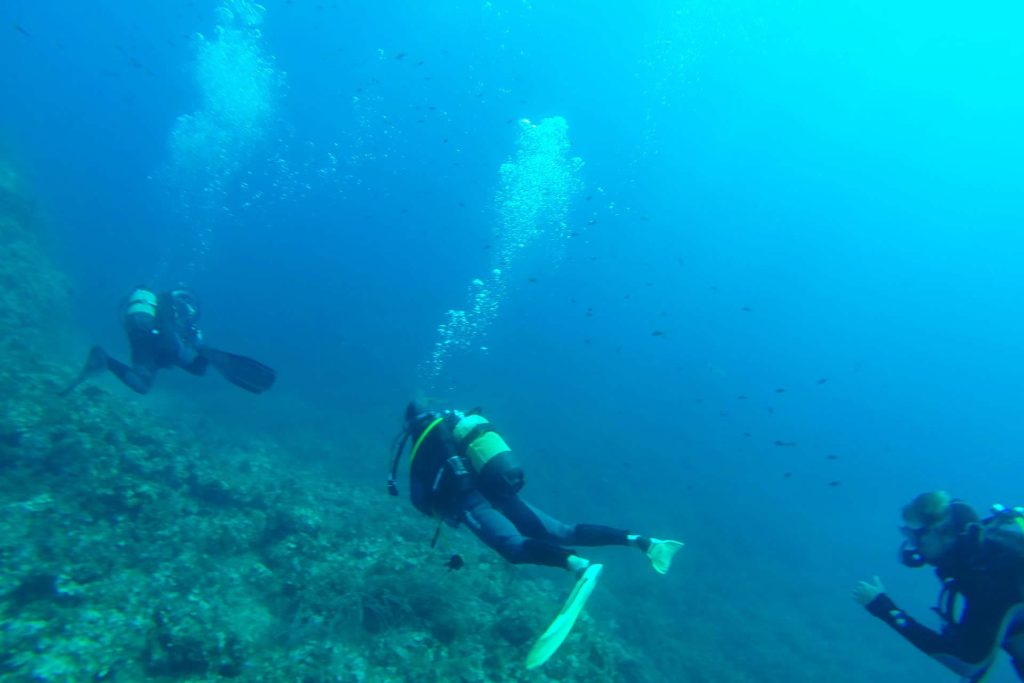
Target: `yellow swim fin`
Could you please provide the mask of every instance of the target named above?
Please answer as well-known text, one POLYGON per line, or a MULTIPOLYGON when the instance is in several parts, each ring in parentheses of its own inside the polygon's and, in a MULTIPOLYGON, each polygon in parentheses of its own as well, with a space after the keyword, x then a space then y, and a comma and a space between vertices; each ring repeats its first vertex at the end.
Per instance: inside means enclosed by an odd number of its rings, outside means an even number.
POLYGON ((663 574, 667 573, 674 555, 685 545, 681 542, 669 540, 660 540, 651 538, 651 544, 646 553, 654 569, 659 573, 663 574))
POLYGON ((536 642, 526 658, 526 669, 532 669, 542 665, 556 652, 571 631, 579 615, 594 589, 604 566, 600 564, 591 564, 578 579, 572 591, 553 621, 536 642))

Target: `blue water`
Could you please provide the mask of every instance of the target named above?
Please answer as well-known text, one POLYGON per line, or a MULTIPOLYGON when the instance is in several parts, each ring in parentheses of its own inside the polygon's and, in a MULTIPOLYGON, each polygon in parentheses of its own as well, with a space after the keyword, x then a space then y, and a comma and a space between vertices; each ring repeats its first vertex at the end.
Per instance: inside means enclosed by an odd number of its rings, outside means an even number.
MULTIPOLYGON (((482 404, 523 456, 532 498, 557 515, 629 526, 689 542, 680 571, 655 588, 647 571, 608 577, 612 589, 652 591, 681 626, 692 604, 712 594, 725 611, 772 613, 734 643, 800 620, 846 653, 867 647, 900 671, 938 678, 940 670, 848 600, 854 581, 878 573, 905 607, 925 618, 936 584, 894 563, 899 506, 921 491, 942 487, 978 505, 1024 502, 1020 484, 1021 417, 1024 188, 1024 44, 1017 33, 1024 11, 1018 3, 826 3, 394 2, 268 1, 258 30, 238 17, 243 3, 7 0, 0 9, 0 141, 23 163, 49 215, 59 258, 73 285, 81 352, 97 341, 119 356, 127 352, 116 319, 117 303, 135 284, 191 286, 203 297, 204 330, 211 343, 261 359, 278 369, 279 385, 265 397, 242 395, 211 378, 161 376, 154 402, 182 394, 225 422, 283 433, 339 423, 352 440, 385 448, 406 400, 416 394, 467 407, 482 404), (503 163, 514 162, 524 127, 564 118, 570 149, 549 160, 580 183, 557 197, 566 225, 543 224, 493 290, 498 306, 468 341, 426 375, 448 310, 469 310, 473 279, 489 280, 508 228, 499 211, 503 163)), ((344 442, 323 458, 346 459, 344 442)), ((1005 667, 989 680, 1011 681, 1005 667)))

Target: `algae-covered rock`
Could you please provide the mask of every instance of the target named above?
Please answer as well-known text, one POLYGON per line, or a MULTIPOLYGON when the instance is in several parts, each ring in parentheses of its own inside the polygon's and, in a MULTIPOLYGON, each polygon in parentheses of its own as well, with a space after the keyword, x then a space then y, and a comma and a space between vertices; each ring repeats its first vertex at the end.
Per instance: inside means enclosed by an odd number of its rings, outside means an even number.
POLYGON ((0 353, 13 358, 29 358, 41 345, 50 346, 61 335, 67 334, 70 324, 69 286, 66 278, 54 265, 45 248, 43 213, 38 211, 22 176, 11 161, 0 153, 0 353))

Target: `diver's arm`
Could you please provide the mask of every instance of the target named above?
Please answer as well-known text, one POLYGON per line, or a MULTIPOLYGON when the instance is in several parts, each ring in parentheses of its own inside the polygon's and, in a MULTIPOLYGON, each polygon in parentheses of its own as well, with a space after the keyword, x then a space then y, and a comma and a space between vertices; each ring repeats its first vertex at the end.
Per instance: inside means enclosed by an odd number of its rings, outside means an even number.
POLYGON ((943 635, 921 624, 907 614, 893 602, 891 598, 885 593, 881 593, 865 606, 869 612, 887 624, 899 633, 921 651, 931 655, 946 648, 943 635))
POLYGON ((1000 613, 983 604, 967 604, 959 623, 954 629, 947 629, 941 633, 924 626, 904 612, 883 592, 866 606, 869 612, 886 623, 918 649, 961 675, 971 667, 984 665, 985 661, 997 646, 996 642, 1000 623, 1000 613))

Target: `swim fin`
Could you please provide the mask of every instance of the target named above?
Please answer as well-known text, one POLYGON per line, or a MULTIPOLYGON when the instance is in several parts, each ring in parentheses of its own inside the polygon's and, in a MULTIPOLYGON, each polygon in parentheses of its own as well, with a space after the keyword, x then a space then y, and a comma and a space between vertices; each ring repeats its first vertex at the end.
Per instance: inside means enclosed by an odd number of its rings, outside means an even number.
POLYGON ((91 348, 88 358, 82 369, 76 378, 66 387, 57 394, 61 396, 66 396, 84 381, 90 377, 107 368, 107 362, 108 358, 106 352, 99 346, 95 346, 91 348))
POLYGON ((199 352, 201 356, 209 361, 228 381, 245 390, 254 393, 261 393, 269 389, 275 383, 276 375, 274 370, 253 359, 207 347, 202 347, 199 352))
POLYGON ((578 579, 572 591, 559 612, 544 633, 539 637, 526 658, 526 669, 532 669, 542 665, 556 652, 569 634, 596 585, 603 568, 602 564, 591 564, 578 579))
POLYGON ((650 560, 653 567, 657 572, 663 574, 667 573, 674 555, 685 545, 681 542, 669 540, 660 540, 652 538, 651 542, 646 554, 650 560))

